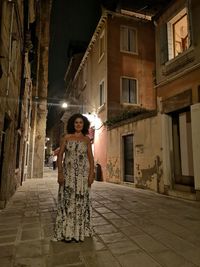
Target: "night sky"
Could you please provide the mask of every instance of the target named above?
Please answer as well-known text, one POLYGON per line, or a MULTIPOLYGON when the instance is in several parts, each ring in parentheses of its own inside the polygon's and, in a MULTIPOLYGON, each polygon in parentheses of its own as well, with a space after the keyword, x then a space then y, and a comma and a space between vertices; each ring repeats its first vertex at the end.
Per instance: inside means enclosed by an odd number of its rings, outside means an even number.
POLYGON ((75 41, 83 42, 88 44, 92 36, 101 15, 101 10, 100 1, 96 0, 53 0, 52 10, 50 31, 51 31, 50 43, 49 66, 49 98, 56 97, 62 97, 65 88, 64 81, 64 77, 67 67, 69 59, 68 54, 68 50, 70 42, 75 41))
POLYGON ((52 4, 50 31, 49 63, 49 74, 48 97, 48 107, 47 128, 50 128, 58 118, 57 117, 60 109, 58 104, 60 99, 61 101, 65 92, 65 87, 64 78, 67 68, 69 60, 68 50, 71 42, 78 42, 83 43, 87 46, 94 32, 100 18, 101 14, 101 4, 100 0, 54 0, 52 4))

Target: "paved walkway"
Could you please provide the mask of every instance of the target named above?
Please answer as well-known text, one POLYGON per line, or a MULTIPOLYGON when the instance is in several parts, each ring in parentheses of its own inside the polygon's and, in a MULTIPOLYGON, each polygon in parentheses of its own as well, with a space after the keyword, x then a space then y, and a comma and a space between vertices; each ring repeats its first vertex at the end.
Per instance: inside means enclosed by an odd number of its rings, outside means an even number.
POLYGON ((87 267, 157 267, 161 266, 174 267, 185 267, 200 266, 200 203, 180 200, 166 197, 149 191, 129 188, 124 186, 98 182, 93 185, 93 222, 95 233, 94 239, 88 238, 82 243, 51 242, 50 237, 52 233, 56 210, 55 202, 57 194, 56 171, 45 169, 45 179, 38 179, 28 180, 18 189, 5 210, 0 211, 0 267, 25 267, 29 266, 34 267, 62 267, 66 266, 87 267))

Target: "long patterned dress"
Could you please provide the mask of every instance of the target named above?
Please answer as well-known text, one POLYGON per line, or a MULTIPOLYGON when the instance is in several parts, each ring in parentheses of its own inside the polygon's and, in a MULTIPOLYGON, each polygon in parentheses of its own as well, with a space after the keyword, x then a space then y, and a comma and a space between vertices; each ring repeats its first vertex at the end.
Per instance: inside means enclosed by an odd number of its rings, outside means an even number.
POLYGON ((87 143, 83 141, 71 140, 67 141, 65 149, 65 156, 63 164, 64 180, 64 185, 59 186, 58 196, 57 215, 56 219, 54 237, 54 241, 64 240, 69 241, 73 240, 79 241, 83 241, 85 236, 92 236, 91 215, 91 209, 90 194, 89 190, 88 185, 89 163, 87 153, 87 143))

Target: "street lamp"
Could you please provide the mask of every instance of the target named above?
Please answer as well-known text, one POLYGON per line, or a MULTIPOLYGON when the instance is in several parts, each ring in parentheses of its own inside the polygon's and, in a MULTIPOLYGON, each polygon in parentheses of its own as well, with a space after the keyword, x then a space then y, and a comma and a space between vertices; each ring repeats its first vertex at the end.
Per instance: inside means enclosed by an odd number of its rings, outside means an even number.
POLYGON ((68 106, 69 105, 65 102, 62 103, 62 108, 67 108, 68 106))

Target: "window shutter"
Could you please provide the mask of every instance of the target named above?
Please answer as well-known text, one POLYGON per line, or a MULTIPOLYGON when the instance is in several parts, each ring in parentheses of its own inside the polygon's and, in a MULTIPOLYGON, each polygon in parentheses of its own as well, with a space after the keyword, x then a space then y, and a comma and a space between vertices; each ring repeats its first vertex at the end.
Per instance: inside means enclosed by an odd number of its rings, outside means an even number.
POLYGON ((199 28, 196 23, 195 18, 197 18, 199 15, 200 9, 199 4, 199 0, 192 0, 194 1, 189 0, 187 1, 188 13, 188 19, 189 29, 188 27, 189 33, 190 43, 188 44, 196 46, 197 44, 197 36, 199 36, 199 28))
POLYGON ((129 80, 125 78, 122 78, 122 100, 124 103, 128 103, 129 101, 129 80))
POLYGON ((103 81, 100 85, 100 106, 104 104, 105 101, 104 96, 104 83, 103 81))
POLYGON ((128 29, 124 27, 121 27, 121 50, 126 51, 128 51, 128 29))
POLYGON ((137 104, 137 97, 136 84, 136 80, 130 79, 130 103, 137 104))
POLYGON ((129 42, 130 51, 132 52, 136 52, 136 33, 134 29, 129 29, 129 33, 130 37, 129 41, 130 43, 129 42))
POLYGON ((168 47, 167 30, 167 24, 162 24, 160 28, 160 63, 163 64, 168 61, 168 47))

